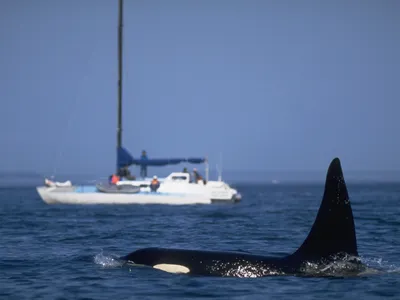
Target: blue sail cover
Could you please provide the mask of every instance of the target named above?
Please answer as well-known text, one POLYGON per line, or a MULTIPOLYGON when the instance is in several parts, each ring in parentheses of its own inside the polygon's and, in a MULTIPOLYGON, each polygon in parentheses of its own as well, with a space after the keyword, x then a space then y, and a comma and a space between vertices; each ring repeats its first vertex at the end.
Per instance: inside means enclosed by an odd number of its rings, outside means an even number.
POLYGON ((179 164, 185 162, 192 164, 200 164, 205 162, 207 158, 181 158, 159 159, 134 159, 127 150, 121 147, 122 148, 118 148, 117 155, 117 162, 118 168, 124 167, 132 165, 143 166, 161 166, 174 165, 179 164))
POLYGON ((132 161, 132 165, 149 166, 161 166, 174 165, 179 164, 183 162, 187 162, 191 164, 198 164, 206 162, 204 158, 172 158, 170 159, 135 159, 132 161))
POLYGON ((133 160, 134 160, 132 156, 125 148, 121 147, 120 147, 118 148, 117 149, 117 165, 118 169, 129 166, 132 164, 133 160))

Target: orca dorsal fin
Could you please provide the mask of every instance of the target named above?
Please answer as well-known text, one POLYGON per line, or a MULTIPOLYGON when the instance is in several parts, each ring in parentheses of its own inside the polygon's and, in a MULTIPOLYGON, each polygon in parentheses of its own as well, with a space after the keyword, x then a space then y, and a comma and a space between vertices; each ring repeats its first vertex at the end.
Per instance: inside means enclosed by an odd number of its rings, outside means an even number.
POLYGON ((328 169, 327 173, 323 198, 316 218, 309 234, 303 243, 293 256, 300 256, 305 260, 318 260, 330 257, 337 254, 344 253, 354 256, 358 256, 355 228, 352 210, 339 158, 334 158, 328 169))

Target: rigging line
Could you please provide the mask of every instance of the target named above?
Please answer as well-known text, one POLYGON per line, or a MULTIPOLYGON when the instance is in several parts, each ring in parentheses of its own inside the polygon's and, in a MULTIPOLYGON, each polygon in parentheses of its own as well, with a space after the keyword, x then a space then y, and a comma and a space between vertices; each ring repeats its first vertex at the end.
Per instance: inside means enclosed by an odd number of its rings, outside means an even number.
MULTIPOLYGON (((71 126, 73 118, 76 114, 77 107, 80 99, 81 99, 82 90, 89 76, 90 72, 86 72, 85 76, 83 78, 78 86, 78 89, 76 89, 76 93, 75 100, 68 115, 67 124, 64 128, 62 135, 61 141, 58 145, 54 160, 53 168, 53 172, 51 178, 54 178, 56 174, 59 162, 64 154, 63 150, 66 141, 65 137, 71 126)), ((96 50, 91 51, 87 60, 87 65, 89 70, 93 69, 92 61, 94 56, 95 56, 96 50)), ((100 39, 96 39, 96 41, 94 49, 97 49, 98 41, 100 39)))

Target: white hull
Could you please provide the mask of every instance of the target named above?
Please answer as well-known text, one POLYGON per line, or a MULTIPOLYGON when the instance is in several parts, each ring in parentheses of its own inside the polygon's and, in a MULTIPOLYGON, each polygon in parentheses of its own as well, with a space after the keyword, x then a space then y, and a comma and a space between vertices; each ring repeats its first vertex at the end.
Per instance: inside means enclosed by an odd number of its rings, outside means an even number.
POLYGON ((181 173, 173 173, 168 177, 163 179, 157 192, 151 192, 148 186, 149 181, 127 181, 119 182, 119 184, 124 184, 141 185, 140 192, 131 194, 123 193, 109 193, 99 192, 95 186, 47 186, 37 187, 37 191, 44 202, 48 204, 158 204, 179 205, 200 204, 223 203, 232 203, 240 201, 241 197, 236 190, 232 189, 226 183, 217 181, 209 181, 206 185, 202 184, 191 183, 187 180, 181 180, 182 176, 187 176, 187 174, 181 173))
POLYGON ((47 187, 43 186, 37 188, 38 193, 43 201, 48 204, 128 204, 155 204, 178 205, 203 204, 222 203, 232 203, 239 202, 241 199, 240 195, 236 194, 229 199, 212 199, 209 197, 201 195, 185 195, 153 193, 122 194, 93 192, 81 193, 75 191, 76 187, 63 188, 59 187, 47 187))
POLYGON ((49 204, 160 204, 177 205, 200 204, 211 204, 212 200, 208 198, 197 195, 178 196, 176 195, 145 194, 111 194, 94 192, 92 193, 76 193, 73 186, 69 192, 62 188, 50 188, 42 186, 44 187, 38 187, 37 190, 43 201, 49 204))

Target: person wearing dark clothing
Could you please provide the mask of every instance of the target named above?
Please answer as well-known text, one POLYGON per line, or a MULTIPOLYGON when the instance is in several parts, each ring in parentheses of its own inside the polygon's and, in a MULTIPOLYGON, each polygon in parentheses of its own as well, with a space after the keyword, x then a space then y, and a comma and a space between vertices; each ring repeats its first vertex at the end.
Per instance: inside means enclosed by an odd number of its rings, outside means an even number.
POLYGON ((187 169, 185 166, 182 172, 185 173, 187 173, 189 176, 189 183, 191 183, 191 175, 187 169))
MULTIPOLYGON (((142 178, 146 178, 147 176, 147 166, 145 165, 141 165, 140 170, 140 174, 142 178)), ((142 151, 141 160, 148 160, 147 155, 145 150, 142 151)))
POLYGON ((119 175, 122 179, 123 177, 129 180, 134 180, 137 178, 134 176, 132 176, 128 168, 129 167, 123 167, 118 170, 118 177, 119 175))
POLYGON ((198 183, 198 181, 203 180, 201 175, 199 173, 196 168, 193 169, 194 181, 196 183, 198 183))

